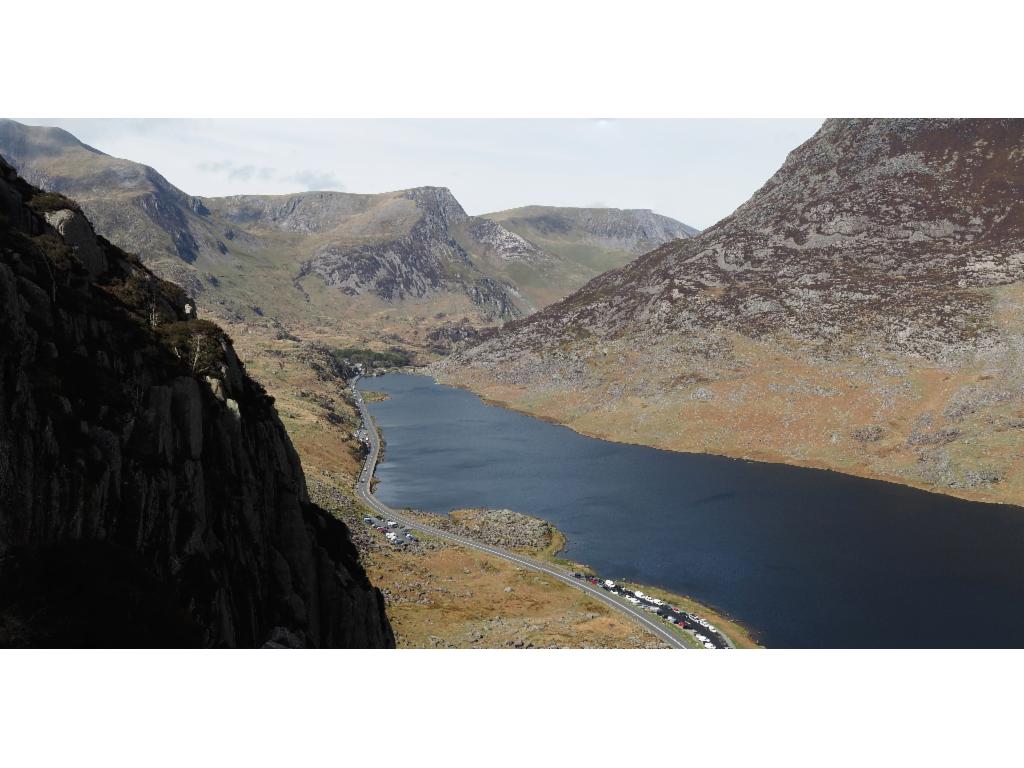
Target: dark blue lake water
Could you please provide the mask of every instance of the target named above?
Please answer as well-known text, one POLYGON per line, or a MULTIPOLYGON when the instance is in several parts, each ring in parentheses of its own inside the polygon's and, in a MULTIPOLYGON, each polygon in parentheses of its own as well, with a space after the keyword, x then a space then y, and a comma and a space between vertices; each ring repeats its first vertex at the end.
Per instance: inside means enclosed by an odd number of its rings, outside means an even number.
POLYGON ((1024 647, 1024 509, 968 502, 895 485, 823 471, 672 452, 591 439, 564 428, 483 403, 472 393, 439 385, 424 376, 394 374, 362 381, 362 388, 387 392, 391 399, 369 406, 387 443, 384 461, 378 468, 378 495, 386 504, 443 513, 459 507, 504 507, 550 520, 568 536, 567 556, 593 566, 603 577, 624 578, 686 594, 717 608, 745 624, 767 647, 1024 647))

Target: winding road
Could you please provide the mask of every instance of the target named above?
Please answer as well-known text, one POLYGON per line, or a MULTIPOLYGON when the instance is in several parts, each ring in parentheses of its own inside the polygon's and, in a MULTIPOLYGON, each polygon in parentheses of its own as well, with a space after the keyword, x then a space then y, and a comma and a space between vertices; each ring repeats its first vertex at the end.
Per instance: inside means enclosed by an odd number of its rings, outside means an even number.
POLYGON ((551 576, 624 614, 674 649, 687 649, 688 647, 679 636, 649 617, 648 613, 611 596, 603 590, 573 576, 569 572, 501 548, 483 544, 467 538, 405 518, 397 511, 382 503, 372 494, 371 485, 380 451, 380 441, 376 427, 361 394, 352 381, 352 391, 363 420, 370 444, 370 449, 357 483, 357 492, 366 505, 379 514, 404 526, 459 545, 496 556, 520 566, 551 576))

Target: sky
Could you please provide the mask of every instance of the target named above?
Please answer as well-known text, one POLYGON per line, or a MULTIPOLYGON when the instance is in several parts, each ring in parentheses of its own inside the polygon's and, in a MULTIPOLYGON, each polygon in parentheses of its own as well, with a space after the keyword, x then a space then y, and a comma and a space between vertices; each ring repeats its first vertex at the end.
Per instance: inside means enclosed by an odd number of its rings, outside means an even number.
POLYGON ((787 153, 811 136, 823 121, 816 119, 316 119, 48 119, 23 122, 62 127, 102 152, 151 165, 175 185, 191 195, 276 194, 315 189, 375 193, 428 185, 449 187, 470 215, 533 204, 596 207, 647 208, 702 229, 714 224, 750 197, 780 167, 787 153))

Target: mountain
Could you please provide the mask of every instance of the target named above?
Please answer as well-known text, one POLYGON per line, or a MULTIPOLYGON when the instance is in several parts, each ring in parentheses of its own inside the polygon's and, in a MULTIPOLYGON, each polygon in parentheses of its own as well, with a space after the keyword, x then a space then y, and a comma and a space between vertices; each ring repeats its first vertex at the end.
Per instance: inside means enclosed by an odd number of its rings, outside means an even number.
POLYGON ((137 259, 97 235, 76 202, 28 184, 0 157, 0 645, 37 647, 300 646, 386 647, 395 645, 380 593, 368 582, 344 524, 310 502, 300 462, 265 391, 248 377, 224 331, 197 316, 194 300, 181 287, 159 279, 137 259))
POLYGON ((587 208, 530 206, 482 215, 496 231, 488 237, 478 237, 485 244, 495 241, 507 243, 504 249, 477 249, 482 268, 511 282, 539 308, 565 297, 590 279, 607 270, 619 267, 648 251, 672 240, 693 237, 698 231, 676 220, 643 209, 587 208))
MULTIPOLYGON (((150 167, 107 155, 81 142, 67 131, 53 127, 31 127, 8 119, 0 119, 0 154, 30 182, 41 188, 71 196, 80 204, 99 232, 129 252, 144 253, 150 266, 184 284, 196 282, 190 271, 184 267, 198 260, 201 251, 217 240, 216 233, 206 226, 201 201, 180 191, 150 167)), ((201 284, 191 286, 201 291, 201 284)))
POLYGON ((226 319, 241 320, 267 315, 294 326, 317 326, 327 322, 374 316, 404 302, 415 306, 411 312, 445 311, 486 325, 522 314, 512 290, 479 271, 448 230, 467 216, 447 189, 425 188, 375 195, 315 192, 288 195, 203 198, 186 195, 148 166, 112 157, 86 145, 62 129, 31 127, 7 119, 0 122, 0 151, 31 182, 76 199, 102 235, 123 248, 144 254, 148 265, 164 277, 182 285, 226 319))
POLYGON ((641 252, 639 242, 658 244, 690 230, 677 222, 645 212, 590 212, 574 218, 573 209, 532 209, 572 224, 551 239, 553 251, 499 224, 500 213, 486 218, 469 216, 448 189, 433 186, 380 194, 313 192, 274 196, 193 197, 176 188, 150 167, 105 155, 60 129, 27 126, 10 120, 0 120, 0 150, 30 182, 75 198, 103 236, 126 250, 142 253, 151 269, 202 297, 207 310, 230 322, 284 324, 290 331, 399 341, 442 349, 438 341, 467 326, 477 329, 520 317, 568 294, 609 265, 617 266, 641 252))
POLYGON ((777 173, 733 214, 696 237, 667 243, 625 266, 599 276, 572 295, 436 367, 441 379, 467 385, 493 399, 561 421, 590 434, 665 447, 827 467, 980 498, 1020 502, 1024 497, 1024 311, 1024 120, 829 120, 812 138, 791 153, 777 173))

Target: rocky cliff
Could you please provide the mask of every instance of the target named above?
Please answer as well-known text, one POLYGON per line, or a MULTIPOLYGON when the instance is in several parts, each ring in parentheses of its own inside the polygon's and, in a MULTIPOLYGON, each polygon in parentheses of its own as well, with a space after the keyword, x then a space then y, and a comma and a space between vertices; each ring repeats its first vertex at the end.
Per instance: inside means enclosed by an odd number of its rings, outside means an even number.
POLYGON ((448 188, 422 187, 401 192, 397 201, 411 203, 415 211, 405 232, 383 241, 359 244, 329 242, 319 247, 311 258, 301 264, 299 278, 315 273, 327 285, 354 296, 369 292, 389 302, 424 298, 436 293, 453 293, 467 295, 490 322, 511 319, 523 315, 517 302, 515 287, 490 277, 479 269, 465 248, 455 239, 454 231, 470 219, 448 188))
POLYGON ((738 211, 695 238, 674 241, 588 283, 580 291, 476 347, 441 369, 441 375, 596 434, 686 450, 701 450, 832 467, 970 495, 1019 501, 1024 497, 1020 458, 1024 439, 1024 375, 1020 363, 1024 342, 1024 120, 829 120, 811 140, 792 152, 780 170, 738 211))
POLYGON ((75 202, 28 185, 0 158, 0 646, 330 646, 385 647, 394 643, 379 594, 367 580, 343 525, 309 502, 301 466, 268 396, 245 372, 225 334, 214 324, 196 318, 195 302, 180 288, 157 278, 136 259, 97 235, 75 202))

